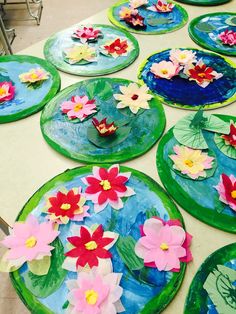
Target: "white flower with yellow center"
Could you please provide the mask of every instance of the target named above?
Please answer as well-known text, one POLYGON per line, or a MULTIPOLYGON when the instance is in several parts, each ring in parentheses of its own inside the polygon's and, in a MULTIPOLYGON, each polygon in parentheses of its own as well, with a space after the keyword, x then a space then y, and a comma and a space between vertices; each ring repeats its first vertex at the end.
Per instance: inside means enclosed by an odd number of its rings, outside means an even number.
POLYGON ((68 61, 70 64, 74 64, 79 62, 83 60, 89 62, 95 62, 96 60, 96 50, 94 47, 90 47, 88 44, 83 44, 85 45, 75 45, 65 51, 65 56, 68 61))
POLYGON ((197 61, 196 58, 196 52, 191 51, 193 50, 188 50, 172 49, 170 52, 170 59, 173 63, 181 65, 191 64, 197 61))

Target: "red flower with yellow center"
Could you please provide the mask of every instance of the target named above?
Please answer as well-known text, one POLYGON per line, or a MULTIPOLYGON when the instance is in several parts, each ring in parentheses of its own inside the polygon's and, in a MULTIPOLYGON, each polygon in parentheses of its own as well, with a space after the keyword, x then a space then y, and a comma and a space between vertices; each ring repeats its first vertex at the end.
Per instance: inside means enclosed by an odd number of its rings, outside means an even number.
POLYGON ((12 84, 11 82, 3 81, 5 82, 0 82, 0 103, 11 100, 14 98, 15 94, 15 88, 12 84))
POLYGON ((112 42, 108 45, 104 45, 103 47, 105 51, 109 54, 113 55, 117 55, 119 56, 123 54, 126 54, 128 50, 128 45, 127 40, 125 40, 121 41, 120 38, 117 38, 116 40, 112 42))
POLYGON ((196 65, 193 69, 190 69, 189 71, 191 78, 195 79, 196 80, 200 83, 201 83, 205 80, 211 81, 214 77, 215 76, 211 73, 214 71, 213 68, 209 67, 208 68, 206 64, 201 65, 203 66, 196 65))
POLYGON ((226 145, 228 145, 232 146, 236 148, 236 127, 233 122, 232 124, 231 122, 230 127, 230 133, 228 135, 224 135, 220 136, 225 140, 226 145))
POLYGON ((105 118, 99 122, 96 118, 93 118, 92 121, 93 124, 96 129, 101 137, 105 137, 114 134, 118 128, 119 127, 115 126, 114 122, 108 124, 106 120, 108 118, 105 118))

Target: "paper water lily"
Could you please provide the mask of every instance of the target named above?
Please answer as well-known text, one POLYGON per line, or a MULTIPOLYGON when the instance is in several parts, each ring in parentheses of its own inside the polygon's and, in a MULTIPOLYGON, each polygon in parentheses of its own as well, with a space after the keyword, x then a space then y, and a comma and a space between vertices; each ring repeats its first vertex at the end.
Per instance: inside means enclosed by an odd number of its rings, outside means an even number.
POLYGON ((129 3, 130 7, 134 9, 136 9, 144 5, 148 4, 148 0, 130 0, 129 3))
POLYGON ((11 82, 3 81, 5 82, 0 82, 0 104, 6 101, 12 100, 14 98, 15 94, 15 88, 11 82))
POLYGON ((172 11, 175 6, 174 4, 169 2, 165 1, 158 0, 156 4, 154 4, 146 9, 153 11, 154 12, 164 13, 171 12, 172 12, 172 11))
POLYGON ((82 61, 89 62, 94 62, 97 60, 96 56, 96 50, 95 48, 88 45, 89 44, 84 44, 82 45, 75 45, 65 50, 65 55, 66 61, 67 59, 70 64, 75 64, 80 62, 82 61))
POLYGON ((149 101, 154 97, 150 94, 148 94, 149 89, 145 84, 141 86, 137 86, 139 85, 135 83, 131 83, 127 86, 120 86, 120 88, 121 94, 114 94, 113 97, 120 102, 117 104, 117 108, 120 109, 124 108, 129 107, 132 113, 136 114, 139 110, 140 109, 150 109, 148 102, 149 101))
POLYGON ((219 194, 219 200, 226 204, 235 211, 236 211, 236 177, 233 175, 227 176, 226 174, 222 174, 220 178, 220 181, 216 187, 215 185, 215 187, 219 194))
POLYGON ((101 275, 95 271, 92 271, 88 273, 80 273, 76 280, 68 280, 66 284, 69 290, 68 299, 69 303, 68 312, 75 314, 114 314, 126 311, 125 310, 120 300, 123 292, 123 288, 119 285, 121 280, 122 274, 120 273, 111 273, 104 276, 101 275))
POLYGON ((224 31, 219 34, 218 37, 224 45, 232 46, 236 45, 236 32, 232 30, 227 29, 227 30, 224 31))
POLYGON ((214 158, 209 156, 205 153, 200 150, 188 148, 189 147, 183 146, 175 145, 173 149, 175 153, 175 155, 169 155, 169 156, 172 160, 174 163, 173 168, 193 179, 197 179, 200 177, 206 177, 206 174, 207 175, 205 170, 210 169, 214 166, 213 165, 214 158))
POLYGON ((91 200, 94 204, 94 210, 96 213, 102 211, 108 205, 117 210, 123 208, 122 197, 129 197, 135 194, 132 188, 126 185, 131 175, 131 172, 121 173, 119 171, 119 165, 113 165, 108 169, 102 168, 95 166, 93 168, 93 174, 81 179, 88 186, 85 191, 86 198, 91 200))
POLYGON ((54 221, 60 224, 67 224, 70 220, 75 221, 83 221, 85 217, 89 217, 90 216, 88 212, 89 206, 85 205, 86 199, 81 192, 82 188, 80 187, 78 188, 74 188, 68 191, 62 192, 61 191, 57 192, 56 196, 50 197, 47 202, 47 208, 48 218, 52 221, 54 221))
POLYGON ((160 219, 153 218, 147 219, 144 224, 141 228, 141 233, 142 237, 138 241, 135 246, 135 254, 144 260, 144 265, 148 267, 156 267, 160 271, 180 271, 180 262, 188 262, 193 258, 188 248, 190 244, 191 240, 191 236, 185 232, 180 223, 174 220, 166 223, 160 219))
POLYGON ((103 260, 108 260, 109 264, 112 254, 108 251, 115 243, 118 238, 118 234, 108 231, 104 232, 102 224, 100 225, 94 230, 93 230, 86 226, 76 226, 78 231, 77 232, 78 235, 75 235, 67 239, 71 245, 71 250, 65 253, 66 258, 63 264, 63 268, 73 271, 84 271, 92 269, 94 267, 104 267, 103 260))
POLYGON ((97 41, 98 38, 103 36, 100 30, 99 29, 95 29, 92 27, 87 27, 83 26, 85 27, 80 27, 74 31, 72 37, 78 39, 84 44, 87 42, 92 41, 97 41))
POLYGON ((172 49, 170 52, 170 60, 175 64, 183 65, 190 64, 191 64, 197 61, 196 58, 196 52, 191 51, 193 50, 188 50, 172 49))
POLYGON ((205 64, 204 63, 202 59, 201 59, 195 64, 197 65, 192 64, 185 67, 184 72, 189 78, 190 81, 194 81, 200 86, 204 88, 208 86, 214 80, 220 79, 223 75, 222 73, 218 73, 211 67, 209 67, 205 64))
POLYGON ((82 121, 90 115, 97 112, 96 107, 95 101, 94 99, 90 100, 89 99, 86 95, 82 96, 77 95, 73 96, 72 96, 70 101, 64 101, 61 105, 61 109, 63 113, 67 115, 69 119, 78 119, 82 121))
POLYGON ((56 238, 58 236, 59 232, 53 229, 53 222, 45 222, 39 223, 36 217, 29 215, 25 222, 17 222, 14 224, 9 236, 6 236, 4 240, 0 242, 9 249, 4 257, 11 267, 15 267, 19 268, 21 266, 26 262, 30 262, 36 260, 42 260, 46 256, 51 256, 51 251, 55 248, 50 245, 56 238))
POLYGON ((228 145, 233 146, 236 150, 236 123, 235 125, 232 121, 230 124, 230 133, 228 135, 224 135, 220 136, 224 139, 226 145, 228 145))
POLYGON ((105 44, 101 46, 101 52, 104 54, 109 56, 109 55, 115 58, 119 57, 120 56, 126 56, 131 49, 131 45, 130 44, 129 45, 127 40, 123 40, 119 38, 117 38, 117 39, 109 41, 105 44))
POLYGON ((124 19, 126 23, 132 27, 132 28, 139 29, 145 29, 146 27, 145 23, 144 22, 144 17, 137 13, 138 14, 133 14, 129 17, 124 19))
POLYGON ((131 17, 133 14, 133 16, 137 14, 138 14, 138 10, 132 8, 126 7, 122 7, 120 11, 119 12, 119 16, 121 20, 124 20, 131 17))
POLYGON ((106 120, 108 119, 106 118, 103 119, 99 122, 95 117, 94 119, 93 117, 92 122, 94 126, 98 132, 99 136, 104 137, 114 134, 118 128, 118 126, 115 126, 114 122, 108 124, 106 120))
POLYGON ((49 79, 50 74, 43 69, 41 68, 37 68, 33 69, 30 69, 28 72, 20 74, 19 77, 20 81, 23 83, 28 83, 33 84, 37 82, 45 81, 45 80, 49 79))
POLYGON ((173 62, 169 61, 164 61, 164 60, 158 63, 153 63, 150 69, 151 72, 158 78, 170 79, 178 74, 180 70, 180 68, 178 64, 174 64, 173 62))

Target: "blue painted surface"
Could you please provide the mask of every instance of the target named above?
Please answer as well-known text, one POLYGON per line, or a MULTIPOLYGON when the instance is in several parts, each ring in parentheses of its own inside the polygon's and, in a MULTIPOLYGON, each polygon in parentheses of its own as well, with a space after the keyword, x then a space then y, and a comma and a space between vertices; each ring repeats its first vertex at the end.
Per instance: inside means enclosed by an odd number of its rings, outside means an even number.
MULTIPOLYGON (((72 236, 71 231, 71 227, 75 225, 80 225, 84 224, 88 226, 95 224, 103 224, 104 230, 108 230, 116 232, 123 236, 132 235, 137 241, 140 237, 139 228, 146 218, 145 212, 155 207, 161 219, 166 220, 170 219, 169 215, 161 198, 155 193, 143 182, 135 175, 131 175, 127 185, 135 189, 136 195, 128 198, 123 209, 119 211, 114 211, 109 205, 101 212, 85 218, 83 222, 71 222, 66 225, 61 225, 59 237, 63 244, 66 252, 67 237, 72 236), (111 220, 117 220, 113 231, 109 228, 111 220)), ((123 314, 136 314, 154 297, 162 291, 170 280, 173 273, 169 272, 161 272, 156 269, 150 269, 147 280, 155 286, 139 282, 136 277, 131 275, 127 270, 118 254, 114 245, 110 251, 112 252, 113 271, 123 273, 122 279, 120 284, 124 290, 121 300, 126 310, 123 314)), ((42 209, 46 207, 46 199, 54 194, 60 189, 62 185, 69 189, 80 186, 85 190, 85 186, 80 179, 85 176, 78 175, 70 181, 63 184, 57 183, 56 187, 48 191, 38 205, 32 212, 35 216, 39 217, 39 221, 44 221, 45 214, 41 213, 42 209)), ((58 290, 48 297, 43 299, 39 299, 39 301, 58 314, 63 312, 62 307, 67 300, 68 289, 64 283, 58 290)), ((68 271, 66 279, 76 279, 76 273, 68 271)), ((27 267, 23 266, 20 270, 22 278, 27 271, 27 267)), ((86 202, 90 207, 89 212, 93 214, 93 205, 91 201, 86 202)))
POLYGON ((169 62, 169 56, 170 50, 166 50, 159 53, 157 53, 149 57, 141 73, 141 77, 151 90, 155 93, 165 98, 169 102, 192 106, 198 106, 216 103, 225 101, 233 96, 236 92, 236 70, 227 63, 222 57, 198 50, 196 55, 198 60, 202 58, 205 64, 214 68, 215 71, 223 74, 223 77, 210 83, 206 88, 202 88, 195 82, 176 76, 169 80, 165 79, 156 78, 154 74, 149 71, 153 63, 158 63, 164 60, 169 62))
POLYGON ((0 105, 0 116, 11 115, 22 111, 38 104, 42 101, 49 92, 52 86, 53 81, 51 76, 37 89, 28 88, 26 84, 20 82, 19 77, 20 74, 27 72, 32 69, 38 68, 42 68, 42 66, 36 63, 24 62, 9 61, 7 62, 1 62, 0 64, 0 81, 12 81, 15 88, 15 97, 11 100, 4 103, 0 105), (1 71, 2 69, 6 70, 8 72, 1 71))

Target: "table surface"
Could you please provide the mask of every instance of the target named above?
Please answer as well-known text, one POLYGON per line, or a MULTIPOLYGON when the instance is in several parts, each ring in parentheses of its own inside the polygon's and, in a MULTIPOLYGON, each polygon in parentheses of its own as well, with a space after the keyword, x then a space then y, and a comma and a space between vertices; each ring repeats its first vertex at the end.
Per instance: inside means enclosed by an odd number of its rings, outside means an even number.
MULTIPOLYGON (((0 217, 10 225, 12 225, 18 213, 26 202, 37 189, 51 178, 64 171, 71 168, 82 165, 61 155, 48 146, 42 136, 40 129, 40 112, 25 119, 11 123, 0 125, 0 144, 1 158, 0 181, 1 200, 0 209, 0 217)), ((182 214, 188 231, 193 235, 193 240, 191 248, 194 259, 188 266, 183 284, 178 294, 163 313, 175 313, 177 308, 179 313, 183 312, 184 302, 192 279, 197 270, 206 257, 217 249, 230 243, 235 242, 235 235, 218 230, 203 223, 196 219, 180 208, 182 214)), ((108 77, 118 77, 137 81, 137 71, 139 64, 153 52, 167 48, 184 47, 200 48, 188 37, 188 24, 185 27, 177 31, 171 33, 160 35, 139 35, 135 34, 140 46, 140 55, 132 65, 125 69, 116 73, 105 76, 108 77)), ((123 164, 136 169, 145 173, 161 184, 156 168, 155 157, 158 143, 145 155, 123 164)), ((188 12, 190 21, 197 16, 207 13, 214 12, 235 12, 235 0, 223 5, 212 7, 200 7, 181 4, 188 12)), ((167 120, 166 131, 176 123, 180 118, 189 113, 189 111, 164 106, 167 120)), ((26 54, 44 58, 43 52, 44 40, 20 52, 20 54, 26 54)), ((97 23, 110 24, 107 17, 107 9, 81 22, 82 23, 97 23)), ((71 75, 60 72, 62 89, 85 78, 71 75)), ((236 102, 226 107, 209 111, 212 113, 219 113, 223 114, 236 115, 236 102)), ((236 57, 231 59, 236 62, 236 57)))

